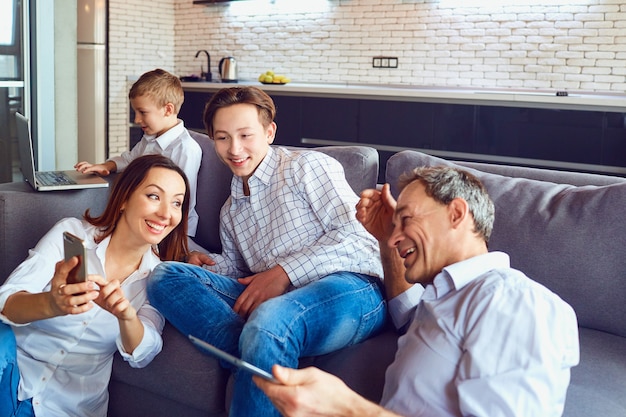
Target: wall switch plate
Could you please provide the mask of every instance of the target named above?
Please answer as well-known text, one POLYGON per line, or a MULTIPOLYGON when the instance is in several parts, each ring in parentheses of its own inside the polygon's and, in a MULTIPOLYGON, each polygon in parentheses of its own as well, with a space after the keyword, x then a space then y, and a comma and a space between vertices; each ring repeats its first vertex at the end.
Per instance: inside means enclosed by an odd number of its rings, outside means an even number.
POLYGON ((398 57, 376 56, 374 58, 373 56, 372 67, 375 68, 398 68, 398 57))

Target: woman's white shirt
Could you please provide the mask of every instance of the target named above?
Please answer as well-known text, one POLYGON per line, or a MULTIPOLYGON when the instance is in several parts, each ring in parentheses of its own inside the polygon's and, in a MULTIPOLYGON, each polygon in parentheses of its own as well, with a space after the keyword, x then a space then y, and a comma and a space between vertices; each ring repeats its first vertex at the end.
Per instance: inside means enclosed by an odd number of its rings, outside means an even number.
MULTIPOLYGON (((146 288, 146 277, 161 260, 149 249, 144 255, 139 268, 122 283, 124 294, 135 309, 144 326, 144 338, 131 355, 125 352, 122 345, 118 321, 112 314, 96 305, 90 311, 76 315, 69 315, 37 321, 24 325, 15 324, 0 314, 1 321, 12 326, 18 346, 17 358, 21 376, 18 394, 18 400, 33 398, 33 406, 37 417, 65 415, 72 416, 106 416, 108 399, 107 387, 110 378, 113 356, 116 351, 133 367, 144 367, 161 351, 162 345, 161 333, 164 325, 164 317, 148 303, 146 288)), ((87 249, 87 262, 88 274, 98 274, 105 277, 105 253, 111 238, 107 238, 97 244, 93 241, 98 229, 85 221, 73 218, 68 218, 60 221, 40 240, 34 249, 30 250, 28 258, 14 270, 0 290, 0 313, 9 296, 20 291, 35 293, 49 291, 56 263, 63 258, 63 232, 68 231, 84 239, 87 249)))

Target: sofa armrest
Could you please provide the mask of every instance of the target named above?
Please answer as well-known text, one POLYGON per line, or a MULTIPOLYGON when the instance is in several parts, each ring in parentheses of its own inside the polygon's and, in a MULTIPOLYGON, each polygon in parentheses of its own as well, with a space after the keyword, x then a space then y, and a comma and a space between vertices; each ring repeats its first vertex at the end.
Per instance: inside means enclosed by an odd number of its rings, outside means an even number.
POLYGON ((74 217, 81 218, 86 209, 90 208, 92 214, 98 215, 104 210, 109 192, 109 188, 40 192, 34 191, 27 183, 9 183, 0 185, 0 285, 4 282, 9 275, 28 255, 28 250, 34 247, 38 241, 56 222, 65 217, 74 217))

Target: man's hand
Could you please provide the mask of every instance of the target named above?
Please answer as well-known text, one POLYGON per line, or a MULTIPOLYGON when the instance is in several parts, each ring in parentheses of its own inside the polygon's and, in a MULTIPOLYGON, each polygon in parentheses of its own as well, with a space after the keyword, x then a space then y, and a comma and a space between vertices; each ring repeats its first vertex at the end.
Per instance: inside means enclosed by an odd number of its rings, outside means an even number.
POLYGON ((254 375, 253 380, 270 399, 282 415, 289 417, 325 416, 344 417, 356 416, 360 417, 381 416, 390 416, 394 415, 375 404, 360 396, 349 388, 337 377, 313 367, 296 370, 275 365, 272 370, 275 377, 281 384, 272 383, 254 375))
POLYGON ((356 206, 356 219, 361 222, 368 232, 374 236, 382 245, 386 245, 389 238, 393 230, 392 219, 397 204, 390 192, 390 188, 389 184, 384 184, 381 191, 370 189, 364 190, 361 194, 360 200, 356 206))
POLYGON ((233 308, 236 313, 245 318, 246 318, 263 302, 271 298, 276 297, 285 293, 291 283, 285 271, 280 265, 276 266, 266 271, 244 278, 237 280, 242 284, 247 285, 247 287, 238 298, 233 308))

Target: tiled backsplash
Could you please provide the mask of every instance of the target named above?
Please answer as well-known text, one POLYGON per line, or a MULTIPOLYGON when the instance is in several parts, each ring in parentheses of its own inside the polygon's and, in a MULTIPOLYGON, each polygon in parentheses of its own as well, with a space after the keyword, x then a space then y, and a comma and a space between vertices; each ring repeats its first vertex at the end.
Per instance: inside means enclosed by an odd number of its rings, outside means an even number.
POLYGON ((387 83, 412 85, 571 90, 622 92, 626 89, 626 5, 616 0, 559 1, 553 0, 502 1, 452 0, 310 0, 303 2, 288 0, 251 0, 209 5, 193 5, 191 0, 110 0, 110 154, 116 154, 127 147, 128 78, 159 66, 180 75, 199 74, 202 66, 206 70, 206 57, 195 58, 196 51, 202 49, 210 51, 213 77, 218 78, 217 61, 228 54, 237 58, 240 79, 256 79, 261 72, 270 69, 286 74, 294 81, 323 82, 387 83), (398 68, 372 68, 373 56, 398 57, 398 68))

